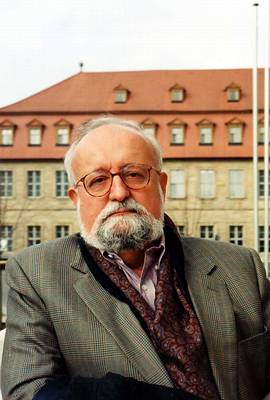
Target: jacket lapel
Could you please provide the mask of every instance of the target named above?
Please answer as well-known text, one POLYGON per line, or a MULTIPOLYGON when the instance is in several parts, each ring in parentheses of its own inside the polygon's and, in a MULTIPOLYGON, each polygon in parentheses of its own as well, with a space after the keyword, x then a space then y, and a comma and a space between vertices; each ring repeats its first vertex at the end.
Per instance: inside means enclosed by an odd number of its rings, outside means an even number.
POLYGON ((74 287, 77 293, 91 311, 103 326, 111 335, 142 378, 142 380, 151 383, 172 386, 172 383, 151 342, 138 321, 131 311, 128 305, 120 301, 107 292, 96 280, 90 271, 82 256, 73 263, 73 268, 85 273, 79 275, 79 279, 75 282, 74 287))
POLYGON ((221 398, 233 400, 237 400, 237 345, 236 330, 233 310, 231 302, 222 273, 215 260, 205 256, 203 251, 198 251, 198 240, 194 246, 191 239, 188 239, 187 245, 183 239, 184 254, 185 258, 185 270, 187 282, 191 298, 198 318, 200 322, 206 344, 213 373, 221 398))

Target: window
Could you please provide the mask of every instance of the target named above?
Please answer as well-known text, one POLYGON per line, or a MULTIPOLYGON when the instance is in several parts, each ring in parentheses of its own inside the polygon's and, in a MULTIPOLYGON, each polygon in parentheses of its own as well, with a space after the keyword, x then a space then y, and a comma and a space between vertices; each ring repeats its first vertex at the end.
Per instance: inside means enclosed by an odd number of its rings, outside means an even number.
POLYGON ((55 228, 55 237, 57 238, 61 238, 65 237, 69 235, 69 226, 67 225, 57 225, 55 228))
POLYGON ((184 144, 184 129, 185 129, 184 125, 180 125, 178 126, 171 126, 171 144, 177 145, 180 144, 184 144))
POLYGON ((201 238, 210 239, 214 239, 214 229, 212 225, 206 225, 208 226, 203 225, 201 226, 200 227, 200 236, 201 238))
POLYGON ((203 198, 213 198, 215 195, 215 172, 212 170, 201 170, 200 173, 200 197, 203 198))
POLYGON ((184 98, 184 89, 182 88, 175 88, 171 90, 171 102, 183 102, 184 98))
POLYGON ((176 228, 177 226, 177 230, 180 236, 184 236, 185 234, 185 226, 183 225, 177 225, 176 228))
POLYGON ((39 171, 27 171, 27 193, 28 197, 32 198, 39 197, 41 194, 41 172, 39 171))
POLYGON ((12 146, 13 144, 13 131, 14 131, 13 127, 2 127, 1 129, 0 127, 1 139, 1 145, 4 146, 12 146))
POLYGON ((172 103, 176 103, 183 102, 185 97, 185 92, 186 92, 184 88, 178 84, 177 83, 169 89, 170 93, 170 99, 172 103))
POLYGON ((13 187, 13 176, 12 171, 0 171, 0 197, 4 198, 5 197, 12 197, 13 187))
POLYGON ((258 143, 260 144, 264 144, 264 126, 263 124, 259 124, 258 129, 258 143))
MULTIPOLYGON (((260 226, 258 227, 259 245, 259 252, 263 252, 265 251, 264 234, 264 226, 260 226)), ((270 241, 269 239, 268 242, 268 252, 270 252, 270 241)), ((270 240, 270 226, 269 228, 269 238, 270 240)))
POLYGON ((146 120, 142 122, 142 127, 145 134, 145 135, 149 136, 154 137, 156 136, 157 124, 151 120, 149 119, 146 120))
POLYGON ((27 245, 29 246, 39 244, 41 241, 41 227, 37 225, 32 225, 34 226, 28 226, 27 229, 27 245))
POLYGON ((241 124, 230 124, 228 125, 229 135, 229 144, 242 144, 242 137, 243 125, 241 124))
POLYGON ((126 103, 127 99, 127 90, 116 90, 115 93, 115 103, 126 103))
POLYGON ((238 102, 240 99, 240 88, 236 87, 237 88, 228 88, 227 93, 227 98, 228 102, 238 102))
POLYGON ((170 170, 170 197, 173 198, 183 198, 186 196, 185 189, 185 172, 184 170, 176 169, 172 169, 174 170, 170 170))
POLYGON ((230 102, 237 102, 240 100, 241 96, 241 89, 238 85, 233 82, 229 84, 224 90, 226 93, 227 97, 227 101, 230 102))
POLYGON ((40 126, 38 127, 29 127, 29 145, 34 146, 39 146, 41 145, 41 141, 42 127, 40 126))
MULTIPOLYGON (((259 186, 258 188, 259 196, 264 196, 264 170, 259 170, 258 173, 258 186, 259 186)), ((270 182, 270 170, 269 172, 269 184, 270 182)), ((269 185, 269 194, 270 192, 270 183, 269 185)))
POLYGON ((56 197, 67 197, 68 183, 68 177, 66 171, 56 171, 56 197))
POLYGON ((202 145, 209 145, 213 143, 213 133, 214 123, 206 119, 203 120, 197 123, 198 129, 199 127, 199 143, 202 145))
POLYGON ((57 127, 57 131, 56 142, 57 145, 69 145, 70 127, 66 126, 67 127, 57 127))
POLYGON ((8 226, 0 226, 0 252, 5 252, 12 251, 13 238, 12 237, 13 231, 12 226, 6 225, 8 226))
POLYGON ((130 91, 125 87, 121 84, 118 85, 118 86, 114 88, 114 102, 117 103, 125 103, 127 102, 130 91))
POLYGON ((243 198, 245 194, 244 191, 244 171, 242 170, 229 170, 229 196, 232 198, 243 198))
POLYGON ((229 227, 229 242, 238 245, 243 245, 243 226, 239 225, 232 225, 230 226, 229 227))
POLYGON ((145 134, 145 135, 153 137, 155 137, 156 131, 156 127, 154 126, 147 126, 149 127, 144 127, 143 130, 145 134))
POLYGON ((200 144, 212 144, 212 126, 200 126, 200 144))
MULTIPOLYGON (((258 128, 258 144, 264 144, 264 139, 265 131, 264 126, 264 122, 262 119, 259 121, 258 128)), ((270 137, 269 139, 269 144, 270 142, 270 137)))

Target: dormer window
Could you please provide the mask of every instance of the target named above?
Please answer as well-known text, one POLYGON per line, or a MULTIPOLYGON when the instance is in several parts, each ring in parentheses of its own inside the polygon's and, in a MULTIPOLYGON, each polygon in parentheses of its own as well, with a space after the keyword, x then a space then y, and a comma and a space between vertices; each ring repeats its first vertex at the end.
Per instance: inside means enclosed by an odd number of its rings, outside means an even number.
POLYGON ((146 135, 151 137, 155 137, 156 135, 157 128, 157 124, 151 120, 149 119, 145 120, 141 123, 143 130, 146 135))
POLYGON ((244 122, 240 121, 240 120, 236 118, 232 120, 231 120, 227 123, 226 124, 228 128, 229 144, 234 144, 239 145, 237 144, 242 144, 243 140, 243 132, 244 122))
POLYGON ((241 95, 241 91, 240 87, 233 83, 232 83, 223 90, 226 91, 227 95, 227 101, 230 102, 238 102, 240 99, 241 95))
POLYGON ((178 119, 176 119, 174 120, 168 124, 170 129, 171 135, 171 145, 182 145, 184 144, 184 140, 186 124, 182 121, 178 119))
POLYGON ((184 101, 185 93, 185 89, 177 84, 170 88, 170 94, 171 102, 176 103, 182 102, 184 101))
POLYGON ((59 146, 68 146, 70 143, 70 138, 72 125, 67 121, 63 119, 62 119, 55 124, 56 128, 56 145, 59 146))
POLYGON ((202 145, 209 145, 213 144, 213 135, 214 123, 206 119, 204 119, 197 123, 197 125, 199 129, 199 144, 202 145))
POLYGON ((114 89, 115 99, 115 103, 126 103, 128 99, 129 91, 129 90, 121 85, 119 85, 114 89))
POLYGON ((14 135, 15 125, 11 122, 7 120, 4 120, 0 125, 0 145, 3 146, 13 146, 14 142, 14 135))
POLYGON ((264 120, 263 118, 259 120, 258 127, 258 144, 264 144, 264 137, 265 133, 264 126, 264 120))
POLYGON ((28 142, 29 146, 40 146, 41 144, 42 133, 44 126, 39 120, 33 119, 28 125, 27 123, 28 129, 28 142))

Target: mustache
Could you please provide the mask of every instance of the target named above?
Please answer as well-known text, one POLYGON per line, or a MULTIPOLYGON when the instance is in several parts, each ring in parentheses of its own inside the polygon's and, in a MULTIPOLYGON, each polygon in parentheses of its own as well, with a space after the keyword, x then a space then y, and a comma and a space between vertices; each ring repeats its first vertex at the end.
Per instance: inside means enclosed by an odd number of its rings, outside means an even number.
POLYGON ((103 222, 110 216, 116 212, 120 210, 125 210, 133 212, 142 215, 140 214, 145 214, 145 209, 133 200, 132 199, 128 199, 121 202, 115 202, 115 201, 108 204, 102 211, 100 215, 100 221, 103 222))

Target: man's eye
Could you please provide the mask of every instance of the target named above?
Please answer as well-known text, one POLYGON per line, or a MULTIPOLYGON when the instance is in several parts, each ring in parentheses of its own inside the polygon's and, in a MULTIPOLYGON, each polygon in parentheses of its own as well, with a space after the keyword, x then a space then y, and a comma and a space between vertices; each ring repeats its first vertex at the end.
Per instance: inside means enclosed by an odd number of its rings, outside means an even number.
POLYGON ((134 171, 127 171, 125 174, 125 178, 127 179, 136 180, 140 180, 145 179, 145 175, 144 171, 132 170, 134 171))
POLYGON ((88 183, 89 185, 89 187, 93 187, 105 184, 108 180, 109 178, 106 176, 99 176, 95 178, 94 178, 88 183))

